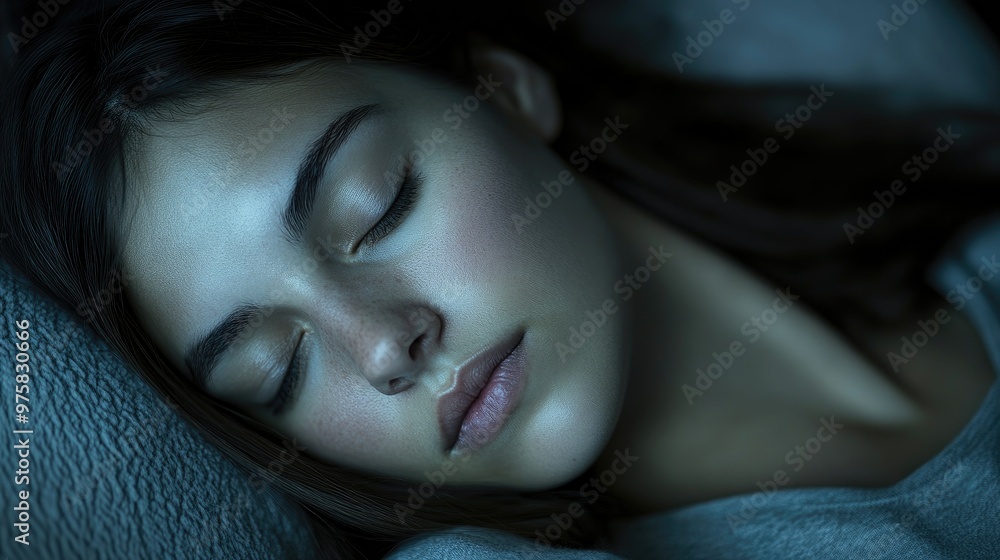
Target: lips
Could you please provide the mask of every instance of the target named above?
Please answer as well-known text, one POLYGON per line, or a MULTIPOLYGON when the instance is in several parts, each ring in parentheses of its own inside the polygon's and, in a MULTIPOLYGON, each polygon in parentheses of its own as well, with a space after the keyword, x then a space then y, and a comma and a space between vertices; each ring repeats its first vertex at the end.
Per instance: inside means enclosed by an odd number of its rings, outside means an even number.
POLYGON ((457 368, 455 386, 439 399, 438 416, 446 452, 475 451, 493 440, 518 402, 523 388, 524 357, 523 346, 524 333, 519 331, 507 337, 495 345, 478 353, 457 368))

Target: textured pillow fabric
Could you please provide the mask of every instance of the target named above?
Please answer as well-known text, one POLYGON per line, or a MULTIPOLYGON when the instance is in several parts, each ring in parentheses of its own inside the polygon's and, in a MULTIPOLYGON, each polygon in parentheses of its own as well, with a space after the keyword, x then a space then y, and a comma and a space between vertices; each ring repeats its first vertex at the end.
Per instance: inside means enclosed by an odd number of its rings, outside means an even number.
POLYGON ((208 444, 133 372, 128 369, 74 317, 18 282, 5 268, 0 268, 0 313, 3 323, 0 341, 2 444, 0 448, 2 511, 0 518, 0 558, 26 559, 262 559, 315 557, 312 535, 301 511, 269 489, 257 490, 246 475, 208 444), (15 408, 16 321, 28 320, 30 373, 26 424, 18 423, 15 408), (27 491, 28 546, 15 541, 23 527, 14 526, 24 509, 16 511, 21 491, 27 491), (19 453, 28 455, 27 479, 17 476, 19 453), (15 429, 32 429, 32 434, 13 434, 15 429))

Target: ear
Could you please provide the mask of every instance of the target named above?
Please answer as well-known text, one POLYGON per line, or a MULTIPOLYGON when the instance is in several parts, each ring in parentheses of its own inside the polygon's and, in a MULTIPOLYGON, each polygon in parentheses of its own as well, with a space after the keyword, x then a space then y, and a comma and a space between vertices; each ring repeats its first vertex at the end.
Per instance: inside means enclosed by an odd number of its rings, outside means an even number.
POLYGON ((485 40, 474 42, 470 49, 471 60, 477 74, 489 80, 491 73, 493 81, 500 83, 493 94, 500 107, 512 118, 519 121, 547 142, 554 140, 560 134, 562 123, 561 104, 552 77, 547 71, 530 59, 515 51, 504 48, 485 40))

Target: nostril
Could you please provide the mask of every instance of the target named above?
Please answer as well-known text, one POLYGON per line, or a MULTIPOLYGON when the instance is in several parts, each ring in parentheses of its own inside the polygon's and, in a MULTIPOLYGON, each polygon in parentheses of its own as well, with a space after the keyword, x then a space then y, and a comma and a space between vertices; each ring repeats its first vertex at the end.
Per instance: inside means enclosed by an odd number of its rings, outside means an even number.
POLYGON ((408 351, 409 355, 412 360, 417 360, 427 337, 426 333, 425 333, 418 336, 411 344, 408 351))
POLYGON ((388 394, 395 394, 404 390, 410 386, 410 382, 407 378, 403 377, 398 377, 391 380, 388 385, 388 394))

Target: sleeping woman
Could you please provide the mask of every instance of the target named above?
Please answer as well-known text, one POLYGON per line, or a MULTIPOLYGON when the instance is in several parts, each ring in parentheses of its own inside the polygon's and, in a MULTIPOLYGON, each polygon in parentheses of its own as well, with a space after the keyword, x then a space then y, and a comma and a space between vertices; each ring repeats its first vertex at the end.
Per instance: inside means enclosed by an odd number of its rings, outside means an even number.
MULTIPOLYGON (((247 470, 265 467, 291 445, 303 452, 269 482, 307 508, 321 533, 351 536, 381 555, 403 539, 454 526, 478 526, 524 537, 540 555, 549 547, 628 549, 643 518, 658 555, 781 557, 794 548, 815 557, 876 557, 863 531, 890 527, 893 518, 869 515, 888 502, 908 503, 899 486, 944 465, 943 450, 998 410, 986 396, 996 375, 981 328, 967 311, 984 300, 950 294, 929 277, 958 234, 998 210, 998 106, 934 98, 904 103, 890 90, 827 81, 730 84, 689 78, 586 44, 572 18, 538 9, 395 2, 379 4, 178 1, 71 4, 8 62, 4 87, 3 223, 19 228, 2 255, 43 290, 74 310, 211 441, 247 470)), ((895 535, 888 556, 915 555, 963 514, 970 532, 997 519, 963 508, 977 488, 957 484, 942 499, 954 518, 927 515, 895 535)))

